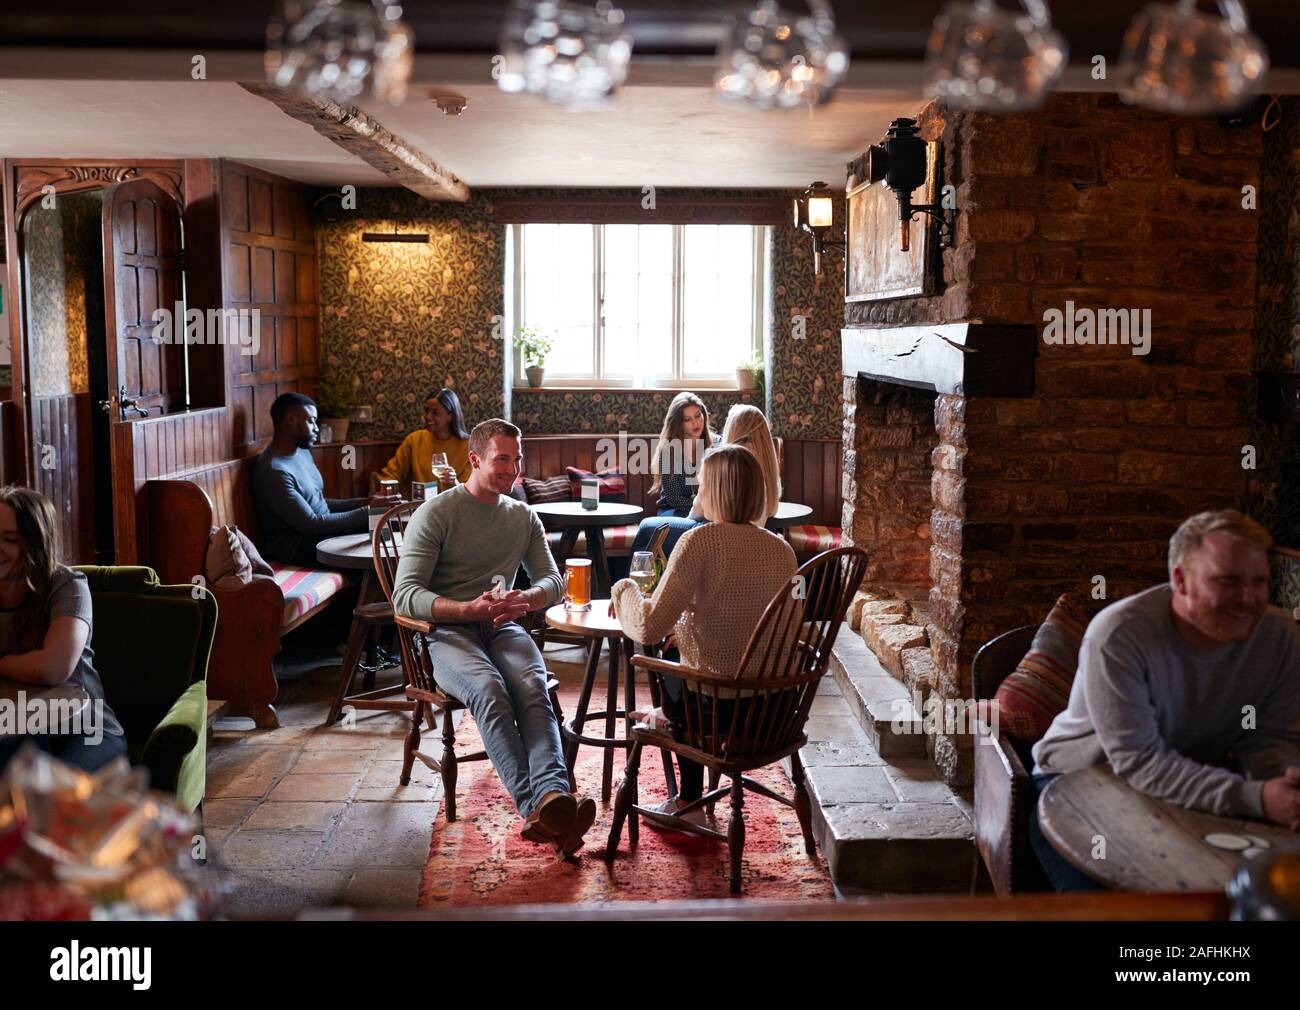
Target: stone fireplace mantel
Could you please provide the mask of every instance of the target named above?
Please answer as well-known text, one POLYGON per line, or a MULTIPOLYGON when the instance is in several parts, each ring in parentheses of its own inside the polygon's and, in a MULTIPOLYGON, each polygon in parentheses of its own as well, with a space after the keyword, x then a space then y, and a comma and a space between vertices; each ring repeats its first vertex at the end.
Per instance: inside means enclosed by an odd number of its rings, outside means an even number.
POLYGON ((1037 339, 1036 328, 1030 325, 959 323, 879 328, 848 327, 841 330, 843 374, 932 390, 937 393, 972 396, 1025 397, 1034 396, 1034 367, 1037 339))

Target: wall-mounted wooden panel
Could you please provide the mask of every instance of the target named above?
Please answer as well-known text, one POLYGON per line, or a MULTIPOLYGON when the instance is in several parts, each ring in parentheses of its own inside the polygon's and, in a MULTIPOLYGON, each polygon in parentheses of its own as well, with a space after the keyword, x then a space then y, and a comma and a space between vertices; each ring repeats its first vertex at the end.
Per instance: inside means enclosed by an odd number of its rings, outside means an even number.
POLYGON ((259 311, 256 353, 248 354, 249 344, 227 346, 233 457, 259 450, 271 434, 269 406, 277 394, 291 388, 313 392, 318 367, 316 253, 308 194, 302 186, 247 166, 223 162, 223 240, 226 250, 227 308, 259 311))

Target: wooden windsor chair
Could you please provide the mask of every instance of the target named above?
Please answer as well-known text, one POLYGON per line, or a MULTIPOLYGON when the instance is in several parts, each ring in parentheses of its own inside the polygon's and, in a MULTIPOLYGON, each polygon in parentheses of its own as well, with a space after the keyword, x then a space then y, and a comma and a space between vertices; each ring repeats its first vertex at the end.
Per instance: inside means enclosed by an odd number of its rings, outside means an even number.
MULTIPOLYGON (((416 758, 442 777, 446 815, 448 822, 456 821, 455 788, 459 763, 487 760, 486 751, 481 749, 459 756, 455 750, 455 712, 467 708, 463 703, 438 687, 426 638, 435 628, 431 622, 400 616, 394 611, 405 681, 405 695, 414 703, 410 729, 405 741, 400 785, 408 786, 413 763, 416 758), (436 728, 435 713, 441 713, 442 755, 436 759, 420 750, 421 728, 426 718, 430 730, 436 728)), ((394 506, 380 520, 372 538, 373 560, 378 581, 390 606, 393 601, 393 587, 400 558, 401 538, 411 514, 425 502, 413 501, 394 506)), ((545 634, 544 611, 527 614, 523 625, 541 651, 545 634)), ((563 714, 558 698, 558 680, 548 675, 547 689, 557 722, 563 724, 563 714)))
POLYGON ((624 822, 639 815, 666 822, 686 831, 728 842, 731 892, 740 893, 744 836, 743 797, 746 789, 795 808, 809 855, 815 854, 810 800, 798 751, 808 743, 804 729, 819 683, 828 666, 832 648, 851 599, 862 583, 868 558, 861 548, 838 548, 821 553, 800 567, 792 581, 771 600, 749 640, 736 675, 721 675, 654 658, 635 655, 632 665, 646 669, 660 697, 668 697, 664 676, 680 677, 684 688, 670 732, 637 725, 631 729, 633 741, 623 782, 618 791, 606 852, 607 862, 615 857, 624 822), (661 747, 701 764, 710 771, 710 787, 701 798, 684 806, 676 815, 662 815, 639 805, 637 779, 642 748, 661 747), (789 757, 795 797, 783 796, 744 774, 789 757), (714 803, 730 794, 731 818, 726 833, 683 820, 679 815, 714 803), (719 717, 720 704, 731 705, 731 720, 719 717), (728 786, 716 788, 722 774, 731 779, 728 786))

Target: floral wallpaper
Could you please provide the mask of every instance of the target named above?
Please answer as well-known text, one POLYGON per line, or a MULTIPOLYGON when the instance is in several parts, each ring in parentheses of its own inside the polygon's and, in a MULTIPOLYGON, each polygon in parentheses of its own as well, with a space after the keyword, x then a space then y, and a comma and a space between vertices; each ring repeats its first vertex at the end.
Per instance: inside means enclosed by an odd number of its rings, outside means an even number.
MULTIPOLYGON (((357 209, 318 227, 321 302, 322 376, 343 374, 375 412, 373 423, 355 426, 356 438, 392 438, 419 427, 422 402, 428 391, 445 384, 460 393, 469 425, 506 411, 506 357, 510 351, 500 324, 504 314, 505 226, 493 222, 492 194, 555 195, 545 190, 478 190, 469 204, 434 204, 402 189, 359 190, 357 209), (361 232, 395 230, 429 232, 430 243, 362 243, 361 232)), ((779 436, 800 438, 839 437, 839 321, 842 311, 842 263, 837 253, 829 256, 820 291, 813 282, 810 238, 790 227, 773 227, 770 264, 772 327, 766 355, 771 403, 764 403, 764 392, 700 391, 720 421, 733 402, 764 404, 779 436)), ((508 416, 533 434, 593 430, 658 431, 671 392, 544 392, 512 392, 508 416)), ((601 196, 615 191, 575 189, 574 195, 601 196)))
POLYGON ((498 328, 503 300, 504 248, 502 229, 492 224, 490 201, 480 195, 466 205, 431 203, 404 189, 358 190, 356 211, 344 211, 341 221, 317 225, 321 323, 321 376, 344 374, 352 383, 361 403, 374 406, 374 422, 355 426, 356 438, 397 438, 420 426, 425 395, 445 385, 457 390, 469 425, 504 412, 503 350, 498 328), (428 232, 430 243, 369 243, 361 241, 363 231, 428 232))
MULTIPOLYGON (((1282 116, 1277 128, 1265 133, 1259 187, 1259 214, 1255 351, 1252 368, 1258 372, 1300 371, 1300 98, 1286 97, 1281 100, 1282 116)), ((1277 423, 1256 419, 1252 425, 1252 441, 1257 451, 1257 475, 1249 481, 1245 509, 1268 527, 1279 544, 1300 549, 1300 432, 1289 431, 1277 423)), ((1300 606, 1300 562, 1280 556, 1275 563, 1274 600, 1292 607, 1300 606)))

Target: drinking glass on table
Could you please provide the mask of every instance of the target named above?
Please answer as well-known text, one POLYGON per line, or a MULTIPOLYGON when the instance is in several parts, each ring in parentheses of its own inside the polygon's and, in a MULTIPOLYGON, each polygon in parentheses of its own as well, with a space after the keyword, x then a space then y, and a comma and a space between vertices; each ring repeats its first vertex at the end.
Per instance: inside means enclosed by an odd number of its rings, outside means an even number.
POLYGON ((648 596, 653 592, 657 580, 657 576, 654 555, 649 551, 637 551, 633 555, 630 567, 629 576, 644 596, 648 596))
POLYGON ((591 560, 587 558, 569 558, 566 562, 564 607, 569 611, 587 611, 591 609, 591 560))

